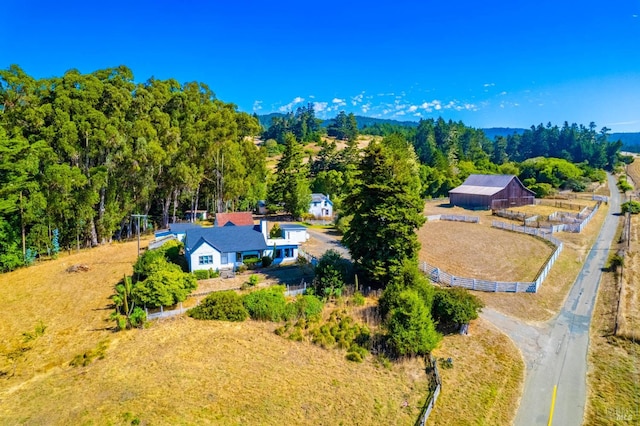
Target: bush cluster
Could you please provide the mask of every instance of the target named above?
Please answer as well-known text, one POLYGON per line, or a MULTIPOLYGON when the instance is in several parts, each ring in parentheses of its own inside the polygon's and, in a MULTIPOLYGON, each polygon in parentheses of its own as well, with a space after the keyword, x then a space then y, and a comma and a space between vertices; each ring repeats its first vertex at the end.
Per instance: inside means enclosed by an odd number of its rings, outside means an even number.
POLYGON ((242 297, 234 291, 222 291, 209 294, 199 305, 189 310, 186 315, 196 319, 213 320, 238 321, 244 321, 249 315, 243 303, 242 297))
POLYGON ((199 319, 242 321, 248 317, 260 321, 271 321, 276 322, 303 319, 313 319, 319 317, 324 304, 314 296, 306 295, 298 296, 293 302, 287 302, 284 293, 286 289, 282 286, 274 286, 251 292, 243 296, 231 291, 213 293, 207 296, 200 305, 190 310, 188 314, 194 318, 199 319), (230 315, 229 312, 244 311, 244 315, 230 315), (226 293, 232 293, 236 296, 231 296, 226 293), (224 296, 217 296, 223 292, 224 296))
POLYGON ((249 314, 252 319, 263 321, 269 321, 278 322, 286 319, 287 315, 287 303, 284 294, 285 288, 281 285, 272 287, 252 292, 244 296, 243 303, 249 314))
POLYGON ((478 314, 484 306, 484 303, 476 296, 464 289, 459 287, 452 288, 440 288, 436 290, 432 307, 432 314, 434 319, 436 319, 440 327, 448 327, 453 326, 457 329, 461 325, 469 323, 470 321, 478 318, 478 314))
POLYGON ((370 331, 367 326, 356 323, 344 310, 334 310, 327 321, 321 321, 319 316, 299 318, 295 321, 288 321, 276 330, 276 334, 283 336, 295 341, 309 340, 313 343, 326 349, 339 348, 347 350, 347 359, 356 362, 362 362, 366 356, 371 337, 370 331))
POLYGON ((195 276, 196 280, 204 280, 212 278, 218 278, 220 274, 218 270, 214 271, 213 269, 209 269, 207 270, 197 270, 193 271, 193 275, 195 276))

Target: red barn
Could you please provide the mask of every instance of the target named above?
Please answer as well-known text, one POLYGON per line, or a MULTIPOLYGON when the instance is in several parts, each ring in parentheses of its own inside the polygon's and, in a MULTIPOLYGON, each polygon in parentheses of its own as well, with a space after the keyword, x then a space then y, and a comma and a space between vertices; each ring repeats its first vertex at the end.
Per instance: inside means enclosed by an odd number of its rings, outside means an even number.
POLYGON ((531 204, 534 204, 535 193, 524 186, 520 180, 514 175, 487 175, 471 174, 462 185, 449 191, 450 204, 466 208, 479 209, 499 209, 531 204))

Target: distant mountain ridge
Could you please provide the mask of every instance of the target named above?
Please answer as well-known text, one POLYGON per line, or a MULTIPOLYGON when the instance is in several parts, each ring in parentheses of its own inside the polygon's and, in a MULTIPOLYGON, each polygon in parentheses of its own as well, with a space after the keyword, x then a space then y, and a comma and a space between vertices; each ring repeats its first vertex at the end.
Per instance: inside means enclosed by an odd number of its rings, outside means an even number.
MULTIPOLYGON (((418 127, 418 121, 404 121, 355 115, 356 120, 359 129, 377 124, 388 124, 409 127, 418 127)), ((640 152, 640 132, 632 133, 614 133, 610 134, 608 140, 613 141, 621 140, 623 143, 623 150, 629 150, 635 152, 640 152)), ((493 140, 498 136, 506 137, 515 134, 521 134, 528 129, 522 128, 494 127, 489 128, 481 128, 489 139, 493 140)), ((266 128, 270 126, 273 117, 283 117, 287 114, 281 113, 269 113, 271 114, 257 115, 261 125, 266 128)), ((326 119, 322 121, 322 127, 327 127, 333 119, 326 119)))

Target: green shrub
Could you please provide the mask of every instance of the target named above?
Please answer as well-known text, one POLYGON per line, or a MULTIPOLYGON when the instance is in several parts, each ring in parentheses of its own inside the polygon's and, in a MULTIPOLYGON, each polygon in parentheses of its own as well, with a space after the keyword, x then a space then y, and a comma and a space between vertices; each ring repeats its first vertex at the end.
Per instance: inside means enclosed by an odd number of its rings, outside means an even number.
POLYGON ((266 267, 264 268, 271 266, 273 259, 269 256, 263 256, 262 259, 262 267, 266 267))
POLYGON ((324 307, 323 302, 313 295, 301 295, 296 298, 296 300, 288 305, 289 316, 293 318, 316 318, 320 316, 324 307))
POLYGON ((364 296, 359 292, 355 292, 352 298, 352 301, 355 306, 364 306, 366 302, 366 300, 364 296))
POLYGON ((640 213, 640 202, 636 201, 627 201, 621 205, 621 209, 622 213, 625 213, 636 214, 640 213))
POLYGON ((346 357, 347 360, 358 363, 362 363, 363 361, 363 359, 359 352, 347 352, 346 357))
POLYGON ((286 319, 287 305, 284 294, 285 288, 281 285, 255 291, 244 296, 243 303, 251 318, 255 320, 266 321, 272 321, 277 322, 286 319))
POLYGON ((187 312, 188 316, 196 319, 211 320, 243 321, 249 316, 247 311, 244 306, 242 297, 233 291, 222 291, 209 294, 202 302, 201 304, 191 309, 187 312))
POLYGON ((135 283, 132 292, 133 300, 140 306, 154 307, 163 306, 170 306, 185 300, 188 295, 197 287, 197 280, 193 275, 183 272, 176 264, 165 263, 163 267, 152 272, 148 276, 144 281, 135 283))
POLYGON ((391 349, 398 357, 423 355, 428 353, 436 347, 442 337, 436 330, 428 308, 418 292, 412 289, 408 289, 400 292, 396 303, 389 313, 389 317, 385 323, 388 334, 388 342, 391 349))
POLYGON ((245 264, 248 269, 254 269, 258 266, 257 265, 261 260, 261 258, 255 257, 250 257, 252 258, 247 258, 243 259, 244 266, 245 264))
POLYGON ((246 272, 248 268, 247 267, 246 265, 242 264, 238 266, 237 265, 236 272, 241 273, 246 272))
POLYGON ((194 277, 195 275, 196 280, 204 280, 209 279, 210 275, 209 271, 207 270, 194 270, 193 273, 194 277))
POLYGON ((442 326, 460 325, 468 323, 472 320, 478 318, 478 314, 484 305, 480 299, 465 289, 459 287, 455 287, 450 289, 441 288, 436 291, 432 308, 432 317, 442 326))
POLYGON ((356 344, 352 344, 349 348, 346 356, 348 360, 356 362, 361 362, 365 359, 368 352, 366 349, 356 344))
POLYGON ((351 274, 351 265, 347 260, 341 257, 340 253, 335 250, 331 249, 325 252, 319 260, 315 268, 314 289, 315 294, 319 295, 326 298, 334 297, 338 297, 342 294, 342 290, 346 281, 351 274))
POLYGON ((282 236, 282 232, 280 227, 278 223, 275 223, 271 229, 269 233, 270 238, 274 239, 277 238, 281 238, 282 236))
POLYGON ((298 327, 295 327, 293 331, 289 336, 289 339, 295 341, 300 342, 304 340, 304 336, 302 332, 302 329, 298 327))
POLYGON ((154 272, 167 267, 167 265, 175 265, 179 266, 180 270, 183 270, 184 257, 181 254, 183 244, 177 241, 169 241, 159 248, 154 250, 147 250, 139 257, 134 265, 134 277, 137 281, 141 281, 145 279, 154 272))
POLYGON ((250 275, 250 276, 248 281, 251 286, 255 286, 258 285, 259 281, 259 276, 254 274, 250 275))

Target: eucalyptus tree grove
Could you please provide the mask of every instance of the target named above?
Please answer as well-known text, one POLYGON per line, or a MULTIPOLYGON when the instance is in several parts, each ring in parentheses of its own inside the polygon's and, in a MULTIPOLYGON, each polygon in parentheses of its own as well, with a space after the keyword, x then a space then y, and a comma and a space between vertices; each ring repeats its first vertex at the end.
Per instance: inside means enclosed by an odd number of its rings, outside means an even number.
POLYGON ((131 233, 135 224, 130 218, 133 213, 150 214, 158 224, 166 226, 182 208, 206 208, 216 211, 247 208, 266 195, 266 177, 265 154, 252 141, 261 130, 255 117, 237 111, 236 105, 220 101, 205 84, 194 82, 181 84, 172 79, 160 80, 152 78, 143 83, 135 83, 132 71, 123 66, 83 74, 77 70, 69 70, 63 76, 35 80, 16 65, 0 72, 0 257, 0 270, 8 270, 25 263, 27 251, 45 253, 50 250, 53 231, 58 229, 60 247, 92 246, 106 242, 123 233, 131 233))

